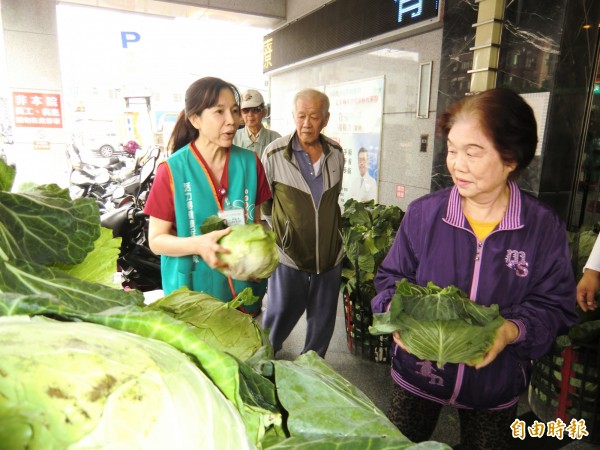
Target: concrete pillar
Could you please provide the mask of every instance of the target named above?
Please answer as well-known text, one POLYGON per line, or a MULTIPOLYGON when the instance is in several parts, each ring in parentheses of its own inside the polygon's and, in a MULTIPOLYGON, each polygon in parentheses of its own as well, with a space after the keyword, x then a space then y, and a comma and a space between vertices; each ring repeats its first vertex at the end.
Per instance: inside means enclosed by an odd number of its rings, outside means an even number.
POLYGON ((62 108, 62 87, 55 0, 0 0, 0 13, 4 53, 0 55, 0 125, 11 127, 14 144, 4 145, 9 162, 17 165, 16 186, 24 182, 32 182, 38 184, 55 183, 62 187, 68 187, 68 167, 66 155, 66 146, 69 141, 63 121, 64 115, 62 108), (6 106, 7 114, 2 115, 2 105, 6 106))

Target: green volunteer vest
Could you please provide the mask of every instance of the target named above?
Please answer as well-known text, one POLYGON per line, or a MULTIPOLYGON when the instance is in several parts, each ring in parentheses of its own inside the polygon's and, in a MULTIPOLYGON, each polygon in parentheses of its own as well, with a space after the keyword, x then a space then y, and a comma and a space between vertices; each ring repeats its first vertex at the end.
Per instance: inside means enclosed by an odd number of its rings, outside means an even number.
MULTIPOLYGON (((173 182, 175 215, 178 236, 187 237, 201 234, 200 227, 208 216, 215 215, 224 207, 219 204, 207 170, 194 153, 190 145, 186 145, 167 159, 173 182)), ((266 289, 266 279, 257 283, 238 280, 230 280, 218 270, 211 269, 199 256, 171 257, 162 255, 161 260, 162 287, 166 295, 181 287, 187 286, 190 290, 206 293, 225 302, 229 301, 246 287, 251 287, 254 293, 262 299, 266 289)), ((255 202, 257 192, 257 176, 256 157, 254 153, 236 146, 231 147, 228 166, 228 184, 226 196, 232 206, 244 209, 247 222, 254 222, 255 202)), ((260 312, 261 301, 244 308, 246 312, 253 314, 260 312)))

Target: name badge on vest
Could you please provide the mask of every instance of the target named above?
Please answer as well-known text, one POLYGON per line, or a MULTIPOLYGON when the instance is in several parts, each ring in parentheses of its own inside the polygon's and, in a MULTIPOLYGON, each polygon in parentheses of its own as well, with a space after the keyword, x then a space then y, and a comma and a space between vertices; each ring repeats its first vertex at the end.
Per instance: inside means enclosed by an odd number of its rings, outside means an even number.
POLYGON ((240 208, 235 208, 231 209, 228 209, 217 212, 219 217, 225 220, 228 226, 243 224, 245 223, 244 213, 244 209, 240 208))

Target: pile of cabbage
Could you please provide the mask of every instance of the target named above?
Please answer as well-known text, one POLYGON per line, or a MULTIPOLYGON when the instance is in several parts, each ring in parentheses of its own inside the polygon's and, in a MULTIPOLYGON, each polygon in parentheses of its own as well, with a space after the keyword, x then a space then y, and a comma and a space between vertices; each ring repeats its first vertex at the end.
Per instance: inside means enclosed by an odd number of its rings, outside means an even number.
POLYGON ((344 210, 342 214, 341 228, 344 253, 342 273, 342 287, 350 297, 357 300, 366 314, 370 315, 371 308, 370 301, 377 293, 373 281, 378 268, 392 245, 404 213, 398 206, 377 204, 372 200, 363 202, 350 198, 344 204, 344 210))
MULTIPOLYGON (((141 293, 134 291, 125 292, 111 283, 120 243, 99 226, 99 212, 93 199, 70 200, 67 190, 54 185, 32 186, 21 192, 10 192, 15 172, 0 161, 0 365, 0 440, 3 450, 72 449, 243 449, 342 448, 401 449, 413 447, 362 392, 338 375, 315 353, 308 353, 293 361, 273 360, 273 351, 256 321, 235 308, 256 300, 248 290, 227 304, 206 295, 182 289, 147 306, 141 293)), ((420 449, 449 449, 446 445, 433 442, 418 444, 420 449)))

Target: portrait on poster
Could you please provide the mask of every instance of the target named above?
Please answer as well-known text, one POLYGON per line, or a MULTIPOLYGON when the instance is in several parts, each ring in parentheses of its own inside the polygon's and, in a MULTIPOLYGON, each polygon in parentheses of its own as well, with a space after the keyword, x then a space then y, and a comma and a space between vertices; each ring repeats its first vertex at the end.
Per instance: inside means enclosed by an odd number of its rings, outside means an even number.
POLYGON ((345 201, 350 198, 360 201, 368 201, 372 200, 377 202, 378 198, 378 162, 379 150, 378 141, 379 135, 368 134, 364 134, 354 139, 354 144, 349 148, 344 148, 345 158, 344 182, 342 192, 345 201))
POLYGON ((344 204, 347 199, 352 198, 361 201, 378 201, 379 166, 384 86, 384 76, 357 81, 325 86, 325 91, 330 100, 330 120, 324 133, 341 144, 344 150, 345 162, 342 192, 340 196, 340 206, 344 204))

